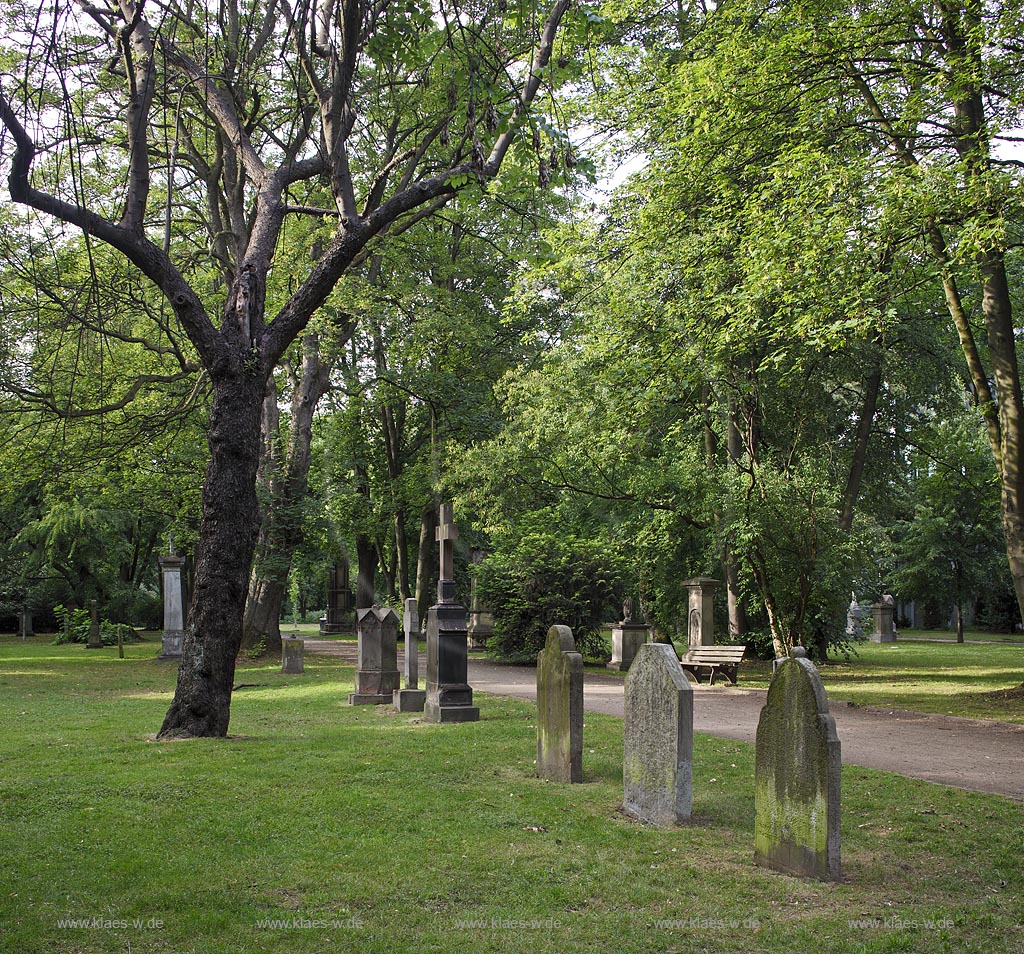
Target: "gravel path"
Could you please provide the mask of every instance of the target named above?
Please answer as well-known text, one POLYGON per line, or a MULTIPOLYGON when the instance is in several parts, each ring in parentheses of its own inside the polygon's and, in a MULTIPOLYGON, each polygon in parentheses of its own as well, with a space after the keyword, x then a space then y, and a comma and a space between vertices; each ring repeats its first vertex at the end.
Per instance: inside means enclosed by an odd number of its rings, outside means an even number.
MULTIPOLYGON (((1024 725, 855 705, 833 700, 831 707, 841 744, 843 762, 976 791, 997 794, 1024 801, 1024 725)), ((694 685, 694 731, 753 743, 766 690, 694 685)), ((536 698, 536 676, 534 668, 501 665, 470 656, 469 681, 475 691, 527 700, 536 698)), ((585 674, 584 710, 623 717, 623 677, 589 673, 585 674)), ((355 663, 356 644, 326 640, 306 639, 308 652, 336 655, 355 663)), ((420 656, 420 674, 426 671, 425 656, 420 656)))

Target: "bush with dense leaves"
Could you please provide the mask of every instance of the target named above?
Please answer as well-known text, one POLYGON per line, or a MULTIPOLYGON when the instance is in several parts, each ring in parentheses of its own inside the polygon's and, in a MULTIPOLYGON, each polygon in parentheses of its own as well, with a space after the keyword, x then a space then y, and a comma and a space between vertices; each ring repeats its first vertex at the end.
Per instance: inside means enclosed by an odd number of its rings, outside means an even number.
MULTIPOLYGON (((91 620, 89 611, 85 609, 68 609, 61 604, 53 608, 60 627, 53 644, 76 643, 87 643, 90 631, 91 620)), ((100 622, 100 637, 104 646, 116 646, 118 625, 121 625, 123 642, 140 641, 140 637, 131 626, 113 623, 103 618, 100 622)))
POLYGON ((533 662, 544 645, 548 629, 555 624, 570 625, 580 653, 596 658, 607 658, 606 644, 600 630, 603 620, 613 617, 622 591, 623 573, 620 560, 604 545, 596 541, 565 534, 537 532, 525 535, 509 545, 497 547, 478 568, 478 586, 481 599, 495 614, 495 632, 486 645, 498 658, 518 662, 533 662))

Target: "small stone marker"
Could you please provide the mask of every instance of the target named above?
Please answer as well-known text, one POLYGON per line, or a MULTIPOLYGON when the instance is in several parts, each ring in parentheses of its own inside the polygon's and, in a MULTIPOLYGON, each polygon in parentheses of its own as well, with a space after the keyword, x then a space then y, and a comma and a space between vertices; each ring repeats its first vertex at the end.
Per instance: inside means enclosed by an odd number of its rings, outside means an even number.
POLYGON ((554 625, 548 631, 545 649, 538 655, 537 672, 537 772, 539 777, 558 782, 582 782, 583 718, 583 656, 577 651, 572 631, 568 626, 554 625))
POLYGON ((623 608, 623 620, 612 628, 612 658, 607 667, 618 670, 629 670, 639 648, 649 640, 650 631, 648 626, 635 618, 633 599, 626 599, 623 608))
POLYGON ((874 626, 871 641, 881 643, 895 643, 897 639, 897 633, 894 626, 895 606, 894 598, 889 594, 883 594, 879 602, 871 606, 874 626))
POLYGON ((440 570, 438 584, 438 603, 429 609, 427 623, 427 675, 424 720, 433 723, 447 723, 479 721, 479 708, 473 705, 473 693, 468 681, 467 611, 456 600, 456 582, 454 578, 454 541, 459 537, 451 504, 442 504, 436 536, 440 549, 440 570))
POLYGON ((409 597, 405 601, 403 623, 405 641, 404 664, 404 688, 393 690, 393 707, 400 712, 414 712, 423 711, 426 697, 426 691, 418 688, 418 652, 419 622, 416 598, 409 597))
POLYGON ((349 695, 350 705, 387 704, 392 702, 394 692, 399 686, 399 673, 397 669, 397 614, 389 608, 375 606, 357 610, 358 658, 354 693, 349 695))
POLYGON ((775 671, 759 721, 756 736, 755 773, 755 862, 791 874, 829 881, 840 880, 840 786, 841 752, 833 718, 829 713, 827 697, 818 672, 800 646, 775 671))
POLYGON ((157 657, 162 660, 180 659, 184 638, 184 609, 182 579, 182 572, 185 562, 185 557, 174 554, 173 535, 169 545, 169 554, 159 557, 158 561, 163 577, 164 613, 164 623, 161 654, 157 657))
POLYGON ((282 648, 282 663, 281 672, 285 674, 304 674, 304 640, 297 635, 283 637, 281 642, 282 648))
POLYGON ((682 583, 689 590, 687 627, 689 648, 714 645, 715 641, 713 628, 714 608, 714 594, 719 584, 717 580, 707 577, 699 577, 686 580, 682 583))
POLYGON ((642 821, 661 826, 670 826, 691 817, 692 802, 693 691, 673 647, 665 644, 641 644, 626 679, 624 715, 624 811, 642 821))
POLYGON ((96 600, 90 600, 90 629, 87 644, 87 648, 102 648, 103 645, 100 633, 100 627, 98 611, 98 605, 96 600))

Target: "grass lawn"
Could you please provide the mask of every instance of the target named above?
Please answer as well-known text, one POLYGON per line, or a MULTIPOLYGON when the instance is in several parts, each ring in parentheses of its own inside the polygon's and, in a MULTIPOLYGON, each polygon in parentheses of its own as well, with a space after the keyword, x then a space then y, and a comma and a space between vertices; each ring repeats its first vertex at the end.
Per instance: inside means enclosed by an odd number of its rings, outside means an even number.
POLYGON ((480 695, 481 723, 438 727, 379 708, 346 706, 353 670, 328 657, 308 656, 306 675, 284 677, 271 665, 247 665, 237 681, 259 685, 235 693, 231 740, 160 743, 146 740, 158 728, 171 696, 175 667, 154 661, 155 643, 131 645, 123 662, 111 651, 5 639, 0 647, 0 950, 15 952, 389 952, 640 951, 1021 952, 1024 808, 1010 800, 955 790, 851 766, 843 772, 843 884, 830 885, 796 879, 753 866, 753 751, 750 745, 698 736, 695 742, 693 823, 657 831, 622 817, 622 721, 587 715, 584 785, 557 785, 534 779, 534 706, 480 695))

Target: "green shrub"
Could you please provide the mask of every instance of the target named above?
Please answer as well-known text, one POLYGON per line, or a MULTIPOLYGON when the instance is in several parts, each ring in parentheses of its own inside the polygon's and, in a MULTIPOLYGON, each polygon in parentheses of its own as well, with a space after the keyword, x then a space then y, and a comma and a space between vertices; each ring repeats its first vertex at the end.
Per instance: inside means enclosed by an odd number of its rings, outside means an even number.
POLYGON ((614 610, 622 589, 622 568, 618 559, 602 543, 570 535, 538 532, 523 536, 508 547, 498 546, 477 568, 478 589, 482 600, 493 611, 495 619, 494 633, 488 642, 488 649, 504 660, 515 662, 533 662, 544 645, 548 629, 555 624, 570 625, 580 652, 594 658, 607 658, 606 644, 601 632, 601 624, 606 615, 614 610))
MULTIPOLYGON (((69 609, 60 604, 53 608, 59 625, 58 631, 53 644, 76 643, 87 643, 90 631, 91 621, 90 612, 85 609, 69 609)), ((118 625, 103 618, 100 622, 100 635, 103 645, 112 646, 117 644, 117 633, 118 625)), ((120 624, 122 629, 122 642, 140 641, 140 637, 131 626, 120 624)))

